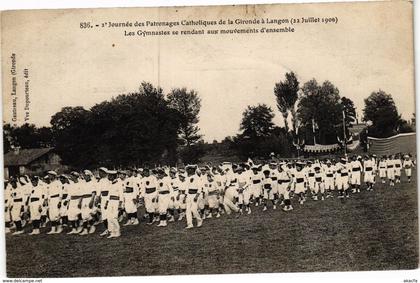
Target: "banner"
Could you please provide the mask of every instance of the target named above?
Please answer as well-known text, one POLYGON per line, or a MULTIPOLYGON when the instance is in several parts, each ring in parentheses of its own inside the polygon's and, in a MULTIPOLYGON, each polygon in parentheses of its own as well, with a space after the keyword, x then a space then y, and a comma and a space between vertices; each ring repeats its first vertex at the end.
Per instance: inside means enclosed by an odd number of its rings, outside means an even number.
POLYGON ((337 150, 340 149, 340 145, 338 144, 324 145, 320 144, 317 144, 313 145, 305 145, 304 147, 304 151, 307 152, 332 152, 337 150))
POLYGON ((400 153, 407 153, 416 154, 416 133, 403 133, 405 134, 400 134, 387 138, 378 138, 368 137, 369 149, 369 153, 379 155, 379 156, 400 153))

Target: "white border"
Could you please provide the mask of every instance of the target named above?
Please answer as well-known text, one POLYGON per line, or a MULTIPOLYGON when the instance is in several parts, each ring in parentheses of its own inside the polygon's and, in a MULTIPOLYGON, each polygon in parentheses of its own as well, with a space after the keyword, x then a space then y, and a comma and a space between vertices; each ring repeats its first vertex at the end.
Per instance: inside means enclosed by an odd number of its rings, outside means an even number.
MULTIPOLYGON (((338 282, 342 283, 351 282, 399 282, 404 283, 404 279, 413 279, 420 280, 420 274, 419 270, 411 270, 409 271, 381 271, 359 272, 336 272, 314 273, 287 273, 263 274, 208 275, 196 276, 169 276, 128 277, 87 278, 67 279, 44 279, 43 282, 51 282, 55 281, 68 282, 72 281, 97 282, 113 282, 120 280, 131 282, 147 281, 148 282, 160 282, 165 279, 175 283, 198 282, 202 283, 219 281, 224 282, 240 281, 241 283, 254 282, 261 280, 265 282, 294 282, 298 283, 307 282, 320 282, 324 283, 333 282, 338 282)), ((250 4, 293 3, 312 3, 335 2, 367 2, 372 0, 342 1, 344 0, 326 0, 322 1, 316 0, 265 0, 213 0, 194 1, 192 0, 174 0, 170 1, 160 0, 149 1, 145 0, 127 0, 123 1, 113 0, 102 1, 98 0, 68 0, 54 1, 48 0, 28 1, 0 0, 0 10, 37 9, 82 8, 136 7, 180 6, 250 4)), ((5 277, 5 248, 4 227, 0 224, 0 278, 5 277)), ((419 10, 419 6, 414 3, 415 46, 417 46, 419 35, 419 29, 418 22, 415 17, 419 10)), ((0 160, 3 164, 3 147, 0 148, 0 160)), ((0 208, 0 219, 4 219, 4 210, 0 208)), ((419 113, 419 103, 416 99, 416 113, 419 113)), ((3 194, 0 194, 0 203, 4 203, 3 198, 3 194)), ((415 56, 415 65, 418 65, 418 56, 415 56)), ((3 178, 3 170, 0 168, 0 178, 3 178)), ((415 72, 416 82, 418 78, 418 72, 415 72)), ((417 137, 417 144, 419 144, 420 137, 417 137)), ((2 115, 2 107, 0 107, 0 115, 2 115)), ((419 179, 420 173, 419 169, 417 178, 419 179)), ((1 88, 1 77, 0 79, 0 90, 1 88)), ((416 150, 420 151, 419 146, 416 150)), ((417 124, 417 130, 420 128, 417 124)), ((2 131, 0 137, 2 139, 2 131)))

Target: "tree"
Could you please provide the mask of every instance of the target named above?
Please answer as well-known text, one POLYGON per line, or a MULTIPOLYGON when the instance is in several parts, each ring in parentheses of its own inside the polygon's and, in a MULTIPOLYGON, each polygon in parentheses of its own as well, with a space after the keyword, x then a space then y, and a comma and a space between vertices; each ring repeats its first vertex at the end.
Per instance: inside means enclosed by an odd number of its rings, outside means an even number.
POLYGON ((8 123, 4 123, 3 128, 3 147, 4 153, 6 153, 10 151, 13 147, 15 142, 13 138, 12 133, 13 128, 11 124, 8 123))
POLYGON ((9 124, 4 124, 3 128, 4 142, 4 152, 9 152, 12 148, 17 147, 24 149, 35 148, 48 147, 53 146, 51 128, 45 127, 38 128, 33 124, 26 123, 20 126, 13 126, 9 124))
MULTIPOLYGON (((297 114, 302 126, 306 131, 307 135, 315 129, 317 138, 316 142, 322 144, 327 144, 336 143, 337 132, 336 128, 342 121, 342 106, 340 102, 339 90, 329 81, 325 81, 320 86, 314 78, 303 85, 303 94, 299 101, 297 114)), ((314 139, 309 139, 307 140, 311 141, 314 139)))
POLYGON ((273 118, 274 118, 274 114, 271 108, 264 104, 260 104, 257 106, 248 106, 246 110, 243 113, 242 122, 241 120, 240 129, 242 132, 242 136, 248 137, 253 139, 256 138, 266 137, 270 135, 274 127, 273 118))
POLYGON ((411 125, 406 120, 402 119, 400 119, 397 130, 399 134, 400 133, 410 133, 415 131, 415 128, 411 125))
POLYGON ((26 123, 19 127, 15 127, 12 132, 13 137, 14 135, 14 140, 16 141, 18 146, 22 148, 34 148, 38 147, 37 134, 36 132, 37 130, 34 124, 30 124, 26 123))
POLYGON ((138 92, 128 94, 120 95, 110 101, 99 104, 92 107, 92 121, 96 132, 95 136, 100 137, 101 143, 96 147, 97 153, 95 155, 100 157, 96 162, 99 164, 107 164, 123 166, 139 166, 146 162, 165 164, 176 162, 177 138, 180 122, 180 113, 174 109, 170 108, 168 103, 165 99, 163 91, 160 87, 155 87, 149 83, 143 82, 140 87, 138 92))
POLYGON ((341 96, 341 104, 345 114, 345 119, 346 127, 352 127, 352 123, 356 122, 356 109, 352 100, 343 96, 342 98, 341 96))
POLYGON ((221 142, 228 145, 232 143, 232 149, 236 150, 240 156, 244 158, 253 157, 267 157, 272 152, 274 152, 285 156, 290 153, 290 143, 287 136, 287 131, 283 128, 275 127, 273 122, 274 114, 271 108, 264 104, 256 106, 248 106, 244 112, 240 126, 241 133, 236 136, 233 140, 229 137, 226 138, 221 142))
POLYGON ((372 92, 370 96, 364 100, 365 104, 363 111, 363 122, 372 121, 372 125, 369 129, 369 135, 376 137, 382 138, 391 136, 396 134, 398 125, 400 124, 400 118, 392 96, 381 90, 376 92, 372 92))
MULTIPOLYGON (((350 133, 348 129, 354 126, 351 124, 356 122, 356 109, 352 100, 348 98, 344 97, 342 97, 340 102, 341 106, 342 112, 344 111, 345 122, 346 136, 348 139, 350 134, 350 133)), ((342 121, 341 119, 341 123, 337 124, 337 136, 338 136, 342 139, 344 138, 343 131, 343 126, 342 121)))
POLYGON ((54 146, 53 139, 52 131, 51 127, 42 127, 37 129, 37 134, 38 146, 41 147, 52 147, 54 146))
POLYGON ((181 117, 180 124, 179 136, 183 144, 187 146, 193 145, 201 139, 201 135, 198 134, 199 130, 200 130, 196 124, 199 122, 199 114, 201 106, 201 100, 199 97, 197 92, 193 90, 188 91, 186 88, 175 88, 168 94, 167 99, 170 107, 176 110, 180 113, 181 117))
POLYGON ((293 130, 295 133, 296 121, 296 116, 295 107, 294 107, 298 97, 299 86, 299 82, 293 72, 285 73, 286 80, 275 84, 274 91, 274 95, 276 96, 277 106, 278 109, 282 114, 284 121, 286 132, 290 131, 289 130, 287 118, 288 118, 289 112, 291 112, 292 118, 292 124, 293 130))
POLYGON ((91 128, 88 122, 89 120, 89 111, 80 106, 78 107, 65 107, 59 112, 53 115, 50 122, 52 126, 52 135, 56 146, 55 149, 65 164, 76 166, 83 166, 83 167, 91 165, 91 158, 93 155, 92 147, 95 145, 90 132, 91 128))

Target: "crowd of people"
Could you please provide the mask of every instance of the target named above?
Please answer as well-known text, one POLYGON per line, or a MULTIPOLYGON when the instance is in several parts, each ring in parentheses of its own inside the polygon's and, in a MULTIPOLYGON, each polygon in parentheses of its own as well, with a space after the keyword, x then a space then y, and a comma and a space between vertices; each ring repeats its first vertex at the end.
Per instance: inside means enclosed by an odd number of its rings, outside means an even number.
POLYGON ((407 182, 411 182, 412 168, 416 164, 410 155, 397 154, 378 158, 374 155, 356 156, 349 158, 314 160, 278 160, 274 158, 256 165, 250 158, 247 162, 236 164, 225 162, 216 166, 206 166, 188 165, 183 168, 166 167, 150 168, 131 168, 127 170, 112 170, 102 167, 93 172, 89 170, 59 174, 54 171, 48 171, 45 176, 23 176, 11 177, 5 184, 6 233, 23 234, 26 230, 32 235, 40 234, 40 228, 45 227, 50 230, 46 234, 58 234, 62 233, 83 235, 94 234, 98 226, 104 229, 99 235, 114 238, 121 236, 120 222, 124 222, 123 226, 138 225, 140 219, 145 218, 148 225, 167 226, 169 222, 186 220, 186 229, 202 226, 205 219, 218 218, 223 214, 251 214, 253 209, 281 209, 287 212, 293 210, 293 205, 304 205, 306 200, 322 201, 328 198, 348 198, 353 194, 361 192, 362 188, 367 191, 373 191, 376 182, 386 183, 390 188, 401 182, 401 175, 404 170, 407 182), (144 206, 145 214, 139 216, 139 206, 144 206))

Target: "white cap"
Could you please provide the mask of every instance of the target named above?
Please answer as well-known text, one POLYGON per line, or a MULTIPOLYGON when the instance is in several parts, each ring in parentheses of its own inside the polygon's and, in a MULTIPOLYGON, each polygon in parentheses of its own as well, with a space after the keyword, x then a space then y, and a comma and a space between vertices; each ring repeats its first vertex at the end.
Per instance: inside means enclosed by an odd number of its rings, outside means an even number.
POLYGON ((106 173, 108 172, 108 169, 104 167, 101 167, 97 170, 102 171, 106 173))

